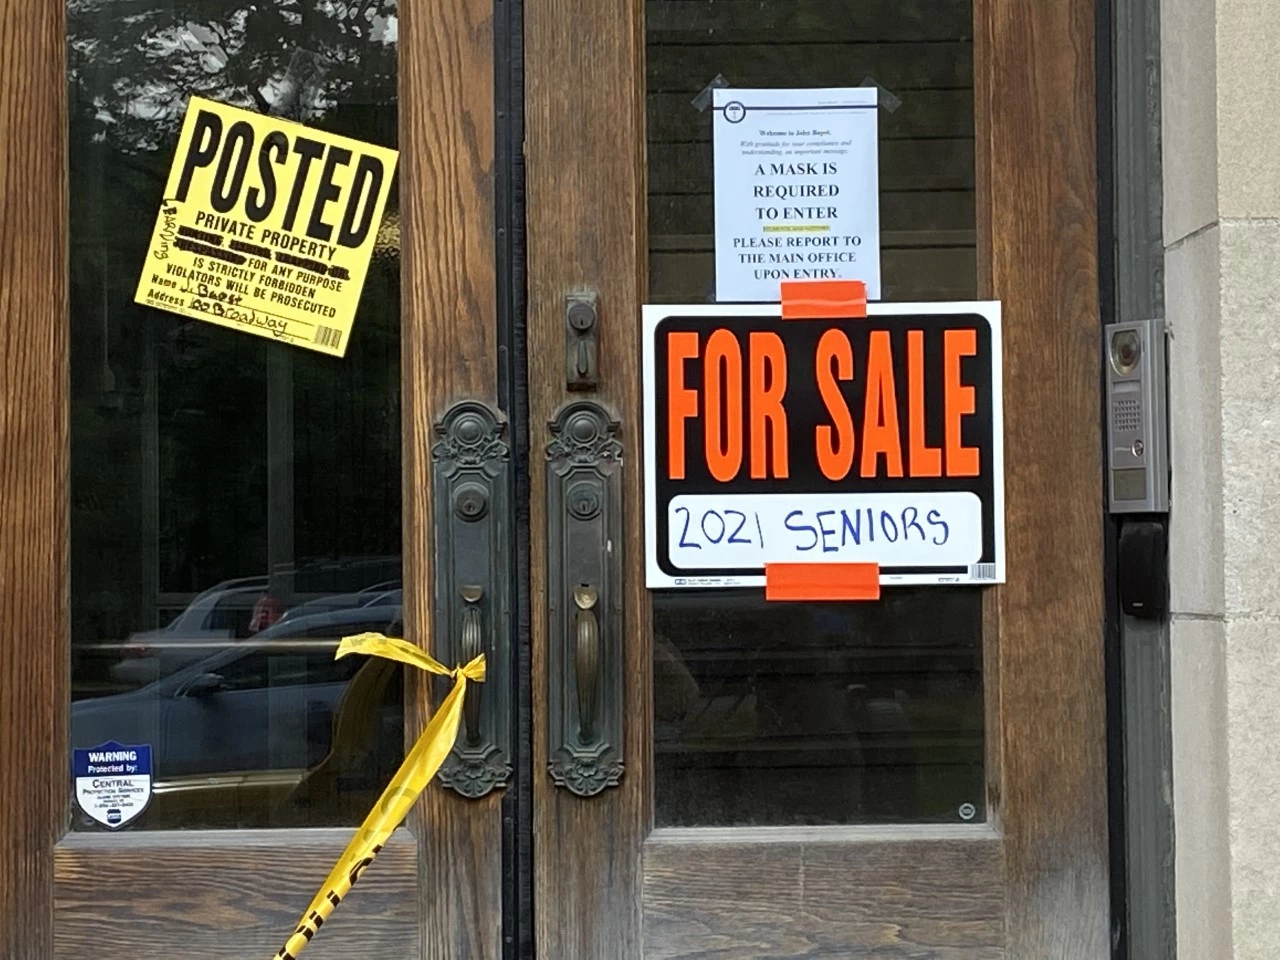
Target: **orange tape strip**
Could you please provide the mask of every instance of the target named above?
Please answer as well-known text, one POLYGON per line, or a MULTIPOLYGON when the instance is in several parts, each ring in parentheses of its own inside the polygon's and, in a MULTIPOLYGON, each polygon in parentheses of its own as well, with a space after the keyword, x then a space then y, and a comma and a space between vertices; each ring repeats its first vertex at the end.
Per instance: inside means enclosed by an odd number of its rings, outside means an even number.
POLYGON ((765 565, 765 592, 767 601, 844 601, 877 600, 881 597, 879 564, 873 563, 817 564, 813 563, 771 563, 765 565))
POLYGON ((858 280, 826 280, 822 281, 782 281, 781 286, 782 319, 840 319, 854 317, 867 317, 867 298, 865 282, 858 280))

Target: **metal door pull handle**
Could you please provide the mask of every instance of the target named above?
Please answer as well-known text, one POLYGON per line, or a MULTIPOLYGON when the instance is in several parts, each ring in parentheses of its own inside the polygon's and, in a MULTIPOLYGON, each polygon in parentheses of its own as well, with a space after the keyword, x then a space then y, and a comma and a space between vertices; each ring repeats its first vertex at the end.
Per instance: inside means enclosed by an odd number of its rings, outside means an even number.
MULTIPOLYGON (((472 687, 466 695, 455 743, 439 773, 440 784, 466 798, 481 798, 505 787, 512 773, 514 696, 508 673, 513 663, 512 610, 514 594, 511 573, 511 528, 515 499, 508 429, 500 414, 483 402, 462 399, 450 405, 432 427, 431 463, 434 578, 432 589, 431 643, 433 656, 448 663, 469 663, 478 653, 487 656, 490 688, 472 687)), ((442 683, 433 692, 440 698, 447 694, 442 683)))
MULTIPOLYGON (((624 772, 624 625, 622 544, 625 538, 623 491, 624 457, 620 424, 596 401, 584 400, 567 404, 548 426, 546 503, 547 519, 548 767, 553 783, 580 797, 594 797, 619 784, 624 772)), ((576 315, 581 321, 587 313, 580 304, 576 315)), ((594 330, 594 323, 582 323, 582 327, 594 330)))
POLYGON ((595 739, 595 725, 600 655, 600 635, 598 619, 594 608, 598 601, 598 591, 589 585, 583 584, 573 588, 573 598, 578 609, 575 614, 576 634, 575 659, 579 720, 579 735, 583 744, 591 744, 595 739))
MULTIPOLYGON (((483 595, 482 587, 469 585, 461 587, 460 592, 466 606, 464 610, 460 644, 464 662, 469 662, 483 652, 482 617, 479 602, 483 595)), ((471 745, 479 744, 481 737, 480 721, 482 689, 477 684, 468 694, 464 704, 464 721, 466 742, 471 745)))

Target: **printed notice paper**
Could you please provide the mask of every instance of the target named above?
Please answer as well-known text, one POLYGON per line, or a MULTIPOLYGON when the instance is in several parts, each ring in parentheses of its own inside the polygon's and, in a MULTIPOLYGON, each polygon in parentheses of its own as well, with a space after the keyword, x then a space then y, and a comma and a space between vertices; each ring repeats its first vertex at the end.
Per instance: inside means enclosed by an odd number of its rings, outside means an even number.
POLYGON ((397 161, 397 151, 321 131, 293 122, 191 97, 135 299, 142 304, 336 356, 344 356, 397 161))
POLYGON ((713 90, 714 121, 716 294, 719 302, 779 301, 781 281, 801 279, 855 279, 865 281, 869 300, 880 299, 877 101, 876 87, 839 89, 754 90, 725 88, 713 90))

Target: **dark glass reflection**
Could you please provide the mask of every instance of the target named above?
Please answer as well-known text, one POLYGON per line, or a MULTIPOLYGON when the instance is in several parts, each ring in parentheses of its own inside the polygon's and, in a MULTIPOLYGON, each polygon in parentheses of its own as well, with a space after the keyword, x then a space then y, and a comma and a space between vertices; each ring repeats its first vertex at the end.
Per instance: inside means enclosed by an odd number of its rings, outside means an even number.
MULTIPOLYGON (((683 591, 654 595, 657 822, 662 825, 823 824, 896 821, 960 821, 984 817, 980 591, 932 589, 888 590, 879 604, 766 605, 756 592, 683 591)), ((713 303, 715 290, 712 119, 698 95, 712 81, 745 88, 842 87, 876 83, 886 92, 879 112, 882 299, 895 301, 975 299, 976 293, 972 0, 647 0, 648 235, 650 300, 661 303, 713 303)))
POLYGON ((365 630, 400 631, 400 522, 399 237, 396 196, 392 194, 346 358, 335 359, 136 305, 133 298, 188 95, 200 95, 387 146, 397 143, 395 0, 291 0, 262 4, 234 0, 69 0, 71 398, 72 741, 79 748, 111 740, 154 747, 155 798, 134 828, 353 823, 363 814, 402 756, 400 676, 382 663, 332 659, 340 637, 365 630))
POLYGON ((963 590, 929 589, 887 591, 881 602, 860 604, 767 604, 755 594, 703 590, 654 596, 657 820, 660 825, 814 825, 863 822, 960 821, 980 818, 983 808, 983 719, 980 610, 963 590))

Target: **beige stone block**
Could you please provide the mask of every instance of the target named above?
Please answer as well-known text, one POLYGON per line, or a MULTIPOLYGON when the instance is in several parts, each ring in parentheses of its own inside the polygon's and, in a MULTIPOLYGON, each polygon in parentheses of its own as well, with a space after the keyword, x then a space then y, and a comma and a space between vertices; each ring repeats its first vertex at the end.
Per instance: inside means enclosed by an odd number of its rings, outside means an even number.
POLYGON ((1227 615, 1280 618, 1280 222, 1224 222, 1220 228, 1222 447, 1225 603, 1227 615))
POLYGON ((1229 837, 1225 657, 1225 630, 1221 620, 1174 620, 1170 627, 1171 713, 1175 834, 1175 885, 1178 957, 1200 960, 1230 960, 1232 953, 1229 837))
POLYGON ((1166 289, 1167 317, 1172 333, 1169 350, 1170 451, 1172 467, 1170 531, 1170 568, 1171 602, 1173 612, 1222 616, 1224 611, 1221 434, 1221 360, 1219 350, 1219 232, 1216 226, 1187 240, 1166 254, 1166 289))
POLYGON ((1276 106, 1280 101, 1280 4, 1275 0, 1217 0, 1217 79, 1219 214, 1222 218, 1280 217, 1280 121, 1276 106))
POLYGON ((1234 960, 1274 960, 1280 937, 1280 735, 1280 622, 1272 621, 1227 621, 1226 642, 1230 804, 1231 891, 1234 960))
POLYGON ((1161 0, 1161 46, 1164 203, 1164 239, 1169 246, 1218 219, 1218 163, 1216 97, 1215 3, 1211 0, 1161 0))

